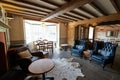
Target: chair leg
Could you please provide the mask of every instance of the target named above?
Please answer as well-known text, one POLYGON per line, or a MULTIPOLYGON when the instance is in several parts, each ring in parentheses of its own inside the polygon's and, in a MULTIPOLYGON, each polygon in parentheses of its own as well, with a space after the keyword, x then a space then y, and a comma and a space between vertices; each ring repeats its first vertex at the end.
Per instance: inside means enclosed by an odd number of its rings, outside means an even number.
POLYGON ((102 67, 104 71, 105 65, 106 64, 102 64, 102 67))

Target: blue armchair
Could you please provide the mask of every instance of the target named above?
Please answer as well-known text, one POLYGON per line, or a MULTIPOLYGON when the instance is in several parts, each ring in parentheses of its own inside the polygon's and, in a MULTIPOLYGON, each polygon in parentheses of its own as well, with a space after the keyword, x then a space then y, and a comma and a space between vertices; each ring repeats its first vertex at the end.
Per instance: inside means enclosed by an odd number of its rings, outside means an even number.
MULTIPOLYGON (((101 49, 97 49, 99 48, 97 46, 96 49, 91 51, 91 55, 90 60, 93 60, 101 64, 103 68, 104 70, 104 68, 107 64, 112 63, 113 64, 115 53, 117 45, 113 44, 109 42, 105 42, 104 45, 105 46, 101 49)), ((96 43, 95 43, 96 45, 98 44, 96 43)))
POLYGON ((79 40, 81 41, 75 40, 74 45, 71 50, 71 54, 82 55, 80 54, 84 51, 82 50, 85 50, 85 46, 86 42, 85 40, 79 40))

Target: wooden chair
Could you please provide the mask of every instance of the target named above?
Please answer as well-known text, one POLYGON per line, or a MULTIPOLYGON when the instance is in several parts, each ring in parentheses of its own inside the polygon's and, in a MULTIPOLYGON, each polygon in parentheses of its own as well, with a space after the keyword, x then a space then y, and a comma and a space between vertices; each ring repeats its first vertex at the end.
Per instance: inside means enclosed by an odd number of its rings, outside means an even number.
POLYGON ((45 46, 43 41, 41 41, 38 43, 39 49, 40 50, 44 51, 45 50, 45 46))
POLYGON ((44 44, 44 51, 47 51, 48 50, 47 46, 48 40, 46 39, 43 40, 44 44))
POLYGON ((53 41, 48 41, 47 44, 47 48, 48 50, 52 50, 52 54, 53 52, 53 41))

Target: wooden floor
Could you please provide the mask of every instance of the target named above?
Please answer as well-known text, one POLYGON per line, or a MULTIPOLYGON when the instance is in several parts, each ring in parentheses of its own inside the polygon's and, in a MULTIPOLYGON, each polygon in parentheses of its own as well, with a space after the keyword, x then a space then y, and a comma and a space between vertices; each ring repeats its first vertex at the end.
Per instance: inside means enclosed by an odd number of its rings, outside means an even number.
MULTIPOLYGON (((87 58, 71 55, 71 54, 70 50, 66 51, 57 49, 55 49, 53 54, 50 54, 50 57, 53 58, 74 58, 74 61, 78 62, 80 65, 80 69, 81 67, 82 73, 86 76, 83 78, 84 77, 79 77, 75 80, 120 80, 120 55, 119 51, 120 53, 120 48, 118 48, 116 53, 116 57, 115 58, 113 67, 111 69, 110 65, 107 65, 103 71, 102 67, 100 65, 92 61, 91 63, 88 59, 85 59, 87 58)), ((25 74, 23 72, 19 71, 12 70, 8 72, 4 77, 8 77, 5 79, 0 79, 1 80, 24 80, 25 76, 25 74)))

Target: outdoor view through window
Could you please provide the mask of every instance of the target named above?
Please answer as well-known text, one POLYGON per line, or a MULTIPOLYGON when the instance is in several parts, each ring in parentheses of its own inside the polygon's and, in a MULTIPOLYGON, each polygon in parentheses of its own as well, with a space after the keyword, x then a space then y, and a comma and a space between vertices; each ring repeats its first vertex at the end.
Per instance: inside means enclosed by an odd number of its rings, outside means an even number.
POLYGON ((41 39, 47 39, 47 40, 56 42, 57 38, 56 39, 57 32, 57 28, 58 24, 54 23, 41 22, 28 20, 25 20, 25 31, 26 43, 31 43, 29 42, 35 41, 41 39))

